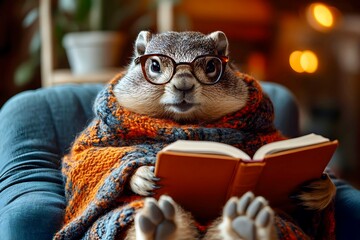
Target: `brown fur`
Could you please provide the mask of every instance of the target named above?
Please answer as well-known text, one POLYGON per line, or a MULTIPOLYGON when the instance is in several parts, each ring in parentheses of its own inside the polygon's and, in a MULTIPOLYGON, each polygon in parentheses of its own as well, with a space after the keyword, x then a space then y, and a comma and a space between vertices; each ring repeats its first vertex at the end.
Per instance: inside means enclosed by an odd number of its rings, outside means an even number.
POLYGON ((318 210, 320 211, 326 208, 331 202, 334 198, 336 194, 336 187, 327 174, 325 179, 320 179, 312 182, 308 185, 304 187, 308 190, 307 191, 303 191, 298 194, 297 197, 301 205, 310 210, 318 210))

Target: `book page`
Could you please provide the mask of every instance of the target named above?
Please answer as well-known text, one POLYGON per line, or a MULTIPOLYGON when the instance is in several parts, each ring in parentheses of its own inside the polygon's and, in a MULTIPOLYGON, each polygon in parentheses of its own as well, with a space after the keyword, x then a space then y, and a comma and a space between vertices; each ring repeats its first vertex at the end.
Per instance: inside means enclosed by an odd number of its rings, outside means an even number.
POLYGON ((228 156, 241 159, 247 161, 251 160, 250 156, 241 150, 237 148, 227 144, 217 142, 205 141, 183 140, 179 140, 169 145, 160 151, 188 152, 186 153, 212 154, 228 156))
POLYGON ((292 149, 308 146, 321 143, 327 142, 330 140, 329 139, 319 135, 313 134, 309 134, 304 136, 285 140, 271 143, 265 145, 259 148, 256 152, 253 157, 253 160, 258 161, 259 161, 263 160, 265 156, 270 154, 292 149))

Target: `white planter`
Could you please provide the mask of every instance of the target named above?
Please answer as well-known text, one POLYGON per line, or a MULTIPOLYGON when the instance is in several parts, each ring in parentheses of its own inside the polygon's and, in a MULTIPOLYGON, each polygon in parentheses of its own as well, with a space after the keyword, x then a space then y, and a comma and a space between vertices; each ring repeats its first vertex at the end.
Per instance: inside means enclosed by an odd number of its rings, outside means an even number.
POLYGON ((72 72, 78 75, 100 72, 107 68, 111 68, 119 66, 119 62, 124 42, 124 35, 117 32, 93 31, 95 32, 79 32, 69 33, 64 36, 63 42, 72 72))

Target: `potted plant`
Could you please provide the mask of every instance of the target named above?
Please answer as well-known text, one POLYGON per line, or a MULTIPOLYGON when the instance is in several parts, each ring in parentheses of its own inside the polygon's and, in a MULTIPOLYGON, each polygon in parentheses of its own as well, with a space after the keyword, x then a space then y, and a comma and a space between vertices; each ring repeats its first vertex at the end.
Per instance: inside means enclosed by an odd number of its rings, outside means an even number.
POLYGON ((74 74, 88 74, 94 72, 98 72, 105 68, 116 67, 121 55, 123 44, 125 43, 126 35, 120 32, 119 29, 124 20, 130 16, 139 6, 140 1, 120 0, 80 0, 76 1, 70 0, 63 0, 59 2, 59 9, 62 14, 59 14, 61 26, 68 33, 64 35, 63 41, 63 45, 66 51, 70 66, 74 74))
MULTIPOLYGON (((138 10, 141 0, 75 0, 59 0, 54 4, 57 7, 52 10, 54 30, 53 35, 56 44, 54 46, 57 56, 56 60, 63 59, 64 51, 60 44, 62 42, 66 43, 70 66, 75 74, 76 73, 97 71, 102 68, 110 66, 109 59, 116 61, 121 53, 121 48, 120 44, 124 43, 125 34, 122 34, 118 31, 122 24, 138 10), (99 47, 94 51, 96 56, 89 57, 89 54, 83 53, 86 49, 76 50, 76 44, 82 41, 85 38, 90 38, 94 46, 99 47), (113 50, 105 50, 109 53, 101 53, 99 46, 104 45, 108 45, 115 42, 115 47, 111 48, 113 50), (100 65, 94 65, 99 56, 104 56, 103 60, 96 62, 100 65), (84 56, 87 56, 85 60, 79 59, 77 52, 84 56), (83 66, 84 63, 90 63, 89 67, 83 66), (105 41, 105 43, 100 43, 95 40, 100 39, 99 41, 105 41), (75 65, 80 62, 82 66, 75 65), (117 52, 117 55, 112 55, 117 52)), ((14 81, 16 85, 23 86, 29 83, 34 77, 39 70, 40 62, 40 53, 41 45, 40 30, 37 25, 39 17, 39 1, 35 0, 27 0, 23 7, 24 14, 23 25, 27 30, 31 32, 32 36, 29 42, 29 53, 27 58, 17 66, 14 75, 14 81)))

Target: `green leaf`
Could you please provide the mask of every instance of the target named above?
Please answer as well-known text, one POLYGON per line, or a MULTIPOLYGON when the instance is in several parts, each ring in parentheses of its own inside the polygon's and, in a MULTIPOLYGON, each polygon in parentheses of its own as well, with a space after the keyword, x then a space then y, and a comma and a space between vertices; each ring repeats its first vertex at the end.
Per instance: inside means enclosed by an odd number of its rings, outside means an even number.
POLYGON ((90 30, 91 30, 95 31, 104 29, 104 8, 103 4, 104 4, 103 0, 93 0, 92 2, 92 6, 89 13, 89 24, 90 30))
POLYGON ((76 22, 82 22, 86 21, 89 15, 91 8, 92 4, 92 0, 77 0, 76 3, 77 3, 76 8, 75 18, 76 22))
POLYGON ((30 26, 38 19, 39 13, 38 9, 36 8, 33 9, 27 13, 24 19, 22 24, 25 28, 30 26))
POLYGON ((71 13, 73 14, 76 10, 76 1, 72 0, 59 0, 58 3, 59 10, 66 13, 71 13))
POLYGON ((29 47, 29 53, 32 54, 33 54, 40 51, 41 47, 41 38, 39 30, 38 30, 36 31, 35 31, 32 37, 29 47))
POLYGON ((17 68, 15 72, 14 81, 15 85, 20 87, 25 85, 30 82, 33 77, 35 73, 35 71, 36 65, 32 59, 29 60, 23 63, 17 68))

